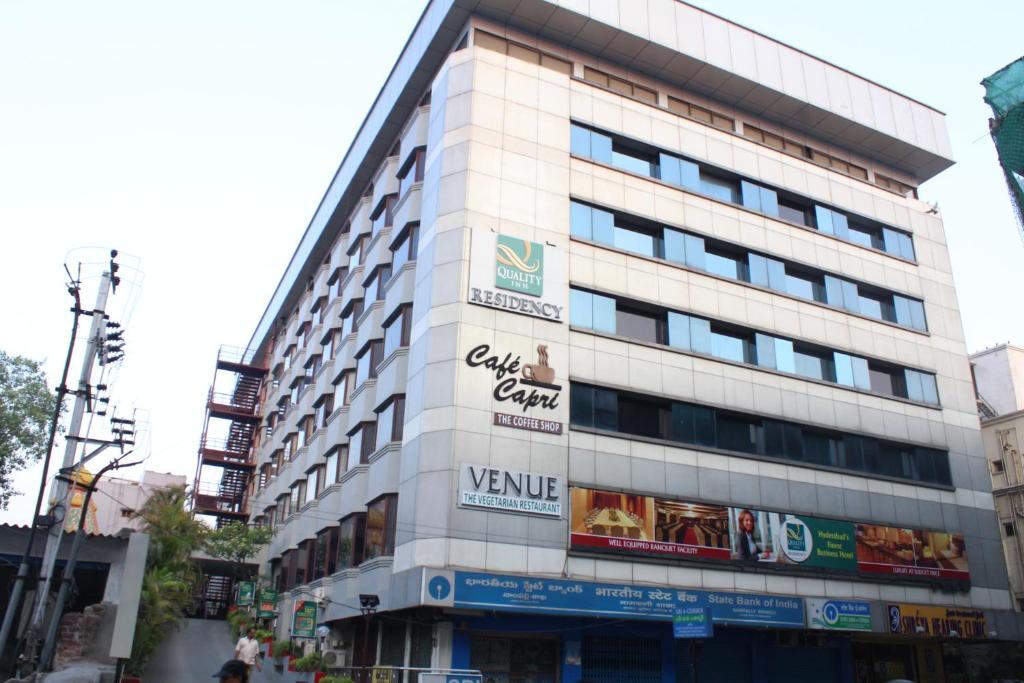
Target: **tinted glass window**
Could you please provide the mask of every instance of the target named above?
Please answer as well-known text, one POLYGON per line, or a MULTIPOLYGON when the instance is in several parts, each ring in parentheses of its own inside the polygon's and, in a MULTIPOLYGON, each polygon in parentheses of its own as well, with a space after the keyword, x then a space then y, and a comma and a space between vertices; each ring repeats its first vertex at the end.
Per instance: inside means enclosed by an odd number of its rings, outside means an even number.
POLYGON ((663 337, 661 330, 662 325, 659 317, 651 313, 619 307, 616 312, 616 330, 617 334, 634 339, 654 343, 660 343, 663 337))
POLYGON ((653 257, 659 256, 658 238, 651 234, 636 228, 619 226, 614 227, 614 246, 621 249, 646 256, 653 257))
POLYGON ((721 331, 712 331, 711 336, 711 354, 717 358, 729 360, 740 363, 748 362, 749 355, 748 351, 749 341, 743 337, 721 331))

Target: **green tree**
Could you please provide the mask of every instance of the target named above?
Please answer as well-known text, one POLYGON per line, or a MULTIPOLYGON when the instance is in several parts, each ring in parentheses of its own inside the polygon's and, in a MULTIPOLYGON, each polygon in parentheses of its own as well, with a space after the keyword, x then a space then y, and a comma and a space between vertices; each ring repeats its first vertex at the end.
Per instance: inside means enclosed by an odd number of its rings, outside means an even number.
POLYGON ((49 424, 54 409, 55 397, 48 388, 40 362, 19 356, 11 356, 0 350, 0 509, 6 510, 14 492, 12 488, 12 475, 45 455, 49 436, 49 424))
POLYGON ((131 659, 128 663, 128 670, 134 675, 141 675, 147 662, 171 628, 178 626, 192 600, 200 576, 191 559, 192 554, 203 547, 209 529, 186 509, 188 494, 184 486, 156 490, 136 514, 142 521, 142 530, 151 536, 140 598, 140 604, 131 659))
POLYGON ((235 564, 236 577, 247 579, 254 575, 254 570, 244 568, 246 563, 257 555, 261 548, 270 542, 274 534, 274 530, 270 527, 264 526, 249 526, 242 522, 233 522, 211 532, 206 537, 206 551, 214 557, 228 561, 235 564))

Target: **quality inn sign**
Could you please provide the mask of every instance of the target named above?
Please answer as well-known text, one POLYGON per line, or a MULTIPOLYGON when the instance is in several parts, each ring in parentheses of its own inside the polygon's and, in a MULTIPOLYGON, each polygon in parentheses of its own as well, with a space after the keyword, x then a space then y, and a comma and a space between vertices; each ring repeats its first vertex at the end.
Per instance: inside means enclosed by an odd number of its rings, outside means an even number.
POLYGON ((472 241, 468 301, 474 304, 557 322, 563 322, 565 309, 565 284, 564 261, 560 249, 549 243, 545 244, 477 228, 472 234, 472 241))
POLYGON ((539 298, 543 293, 543 280, 544 248, 542 244, 498 234, 496 250, 496 287, 507 290, 525 293, 539 298))

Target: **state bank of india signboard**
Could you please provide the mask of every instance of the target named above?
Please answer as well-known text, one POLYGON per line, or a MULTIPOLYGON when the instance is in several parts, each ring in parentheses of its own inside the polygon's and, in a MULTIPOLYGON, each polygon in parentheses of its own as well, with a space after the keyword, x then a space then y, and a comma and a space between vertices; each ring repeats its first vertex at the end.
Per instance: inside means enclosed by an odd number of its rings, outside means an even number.
POLYGON ((562 323, 565 318, 565 295, 566 287, 564 258, 561 249, 549 243, 534 242, 508 235, 498 234, 486 229, 472 230, 471 256, 468 299, 470 303, 562 323))

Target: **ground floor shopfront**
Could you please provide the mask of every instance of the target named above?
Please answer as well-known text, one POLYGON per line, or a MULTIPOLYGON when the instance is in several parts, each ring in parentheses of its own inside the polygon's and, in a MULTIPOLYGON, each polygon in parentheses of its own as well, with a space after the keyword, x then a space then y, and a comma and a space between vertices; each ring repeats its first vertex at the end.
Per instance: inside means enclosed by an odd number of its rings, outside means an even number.
POLYGON ((451 668, 481 670, 484 683, 848 683, 884 683, 899 678, 921 683, 965 683, 990 680, 978 668, 986 663, 970 650, 977 645, 930 638, 919 639, 789 630, 716 627, 710 639, 676 639, 670 623, 627 620, 605 620, 509 614, 495 614, 484 616, 454 616, 451 668))

